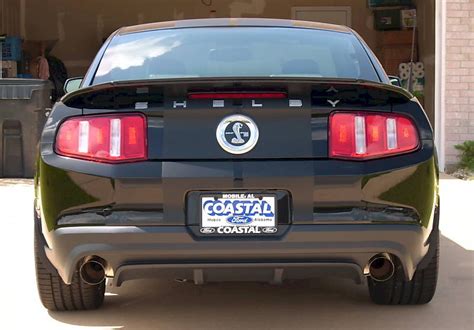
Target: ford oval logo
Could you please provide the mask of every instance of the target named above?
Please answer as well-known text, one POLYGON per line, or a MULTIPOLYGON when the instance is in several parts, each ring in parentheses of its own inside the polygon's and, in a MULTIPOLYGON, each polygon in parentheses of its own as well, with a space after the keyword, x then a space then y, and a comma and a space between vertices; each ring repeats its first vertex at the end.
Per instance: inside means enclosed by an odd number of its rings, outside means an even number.
POLYGON ((262 232, 266 234, 273 234, 277 233, 278 229, 279 228, 273 227, 264 227, 263 229, 262 227, 262 232))
POLYGON ((231 223, 229 224, 240 225, 245 225, 249 224, 253 222, 253 219, 247 216, 232 216, 227 218, 227 222, 231 223))
POLYGON ((205 227, 203 228, 201 228, 200 231, 202 234, 213 234, 217 231, 216 230, 215 228, 205 227))

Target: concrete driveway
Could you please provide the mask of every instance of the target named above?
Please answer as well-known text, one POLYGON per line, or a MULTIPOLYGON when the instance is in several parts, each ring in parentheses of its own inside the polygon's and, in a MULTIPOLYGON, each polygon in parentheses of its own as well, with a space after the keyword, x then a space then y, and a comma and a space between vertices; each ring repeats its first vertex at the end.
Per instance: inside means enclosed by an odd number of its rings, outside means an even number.
POLYGON ((32 208, 33 190, 31 180, 0 180, 0 220, 2 224, 0 232, 0 329, 67 329, 71 328, 140 329, 372 329, 474 329, 474 182, 466 182, 446 177, 441 182, 442 212, 441 270, 437 295, 431 304, 424 306, 378 306, 370 303, 366 286, 358 286, 349 281, 336 281, 330 279, 292 282, 278 287, 261 284, 210 284, 203 286, 155 280, 126 282, 122 288, 108 290, 104 307, 98 311, 71 313, 47 312, 40 303, 37 295, 34 273, 32 237, 32 208))

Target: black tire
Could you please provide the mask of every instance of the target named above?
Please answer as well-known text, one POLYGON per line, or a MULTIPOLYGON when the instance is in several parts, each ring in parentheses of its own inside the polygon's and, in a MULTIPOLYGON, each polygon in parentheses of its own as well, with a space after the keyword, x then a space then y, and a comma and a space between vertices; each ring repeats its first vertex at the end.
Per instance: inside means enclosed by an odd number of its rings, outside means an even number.
POLYGON ((398 261, 396 269, 394 276, 389 280, 385 282, 378 282, 371 279, 368 280, 370 297, 374 303, 382 305, 418 305, 430 303, 435 293, 437 284, 439 261, 439 232, 436 231, 432 244, 434 244, 434 254, 429 256, 431 260, 429 260, 426 268, 416 270, 412 281, 405 281, 403 269, 398 261))
POLYGON ((97 285, 89 285, 83 282, 80 278, 77 270, 74 274, 71 285, 68 285, 63 282, 57 271, 47 258, 44 252, 44 240, 37 224, 35 224, 34 241, 34 245, 37 285, 40 299, 45 308, 52 311, 73 311, 97 309, 103 304, 105 292, 105 282, 97 285))

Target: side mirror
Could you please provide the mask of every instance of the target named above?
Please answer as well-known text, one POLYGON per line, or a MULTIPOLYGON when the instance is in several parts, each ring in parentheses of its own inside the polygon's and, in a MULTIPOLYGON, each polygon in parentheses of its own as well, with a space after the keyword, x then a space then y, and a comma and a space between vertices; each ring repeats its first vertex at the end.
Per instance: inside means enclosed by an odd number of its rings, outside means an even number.
POLYGON ((402 83, 400 78, 396 76, 389 76, 390 82, 393 85, 398 87, 402 87, 402 83))
POLYGON ((64 91, 66 94, 72 92, 73 92, 79 89, 83 80, 83 77, 77 77, 73 78, 67 79, 64 85, 64 91))

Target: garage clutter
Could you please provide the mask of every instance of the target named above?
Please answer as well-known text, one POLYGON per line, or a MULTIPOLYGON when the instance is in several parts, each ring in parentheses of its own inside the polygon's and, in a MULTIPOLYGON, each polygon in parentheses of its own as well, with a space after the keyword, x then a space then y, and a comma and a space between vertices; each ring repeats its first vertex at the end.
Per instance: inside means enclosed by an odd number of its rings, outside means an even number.
POLYGON ((47 80, 11 78, 13 79, 0 79, 0 177, 23 177, 32 178, 35 172, 35 158, 37 145, 44 125, 51 109, 51 91, 53 87, 52 83, 47 80))
POLYGON ((18 61, 20 61, 22 57, 21 43, 21 39, 18 37, 8 37, 4 36, 0 37, 1 63, 1 74, 0 78, 8 78, 17 77, 18 71, 18 61))
POLYGON ((23 40, 19 37, 15 36, 0 36, 0 47, 2 54, 0 59, 1 73, 0 78, 10 78, 33 79, 50 80, 54 86, 52 93, 53 101, 55 101, 64 94, 63 92, 64 84, 68 77, 66 68, 61 60, 51 55, 51 53, 58 40, 47 40, 39 41, 23 40))
POLYGON ((411 0, 369 0, 369 5, 374 11, 374 25, 376 30, 379 31, 377 41, 377 55, 388 74, 400 77, 402 81, 403 87, 414 93, 419 99, 423 98, 425 79, 424 63, 419 62, 417 27, 417 12, 411 0))
POLYGON ((425 68, 423 62, 416 62, 412 63, 410 62, 408 63, 401 63, 399 66, 399 76, 402 81, 402 86, 405 88, 411 88, 414 94, 418 96, 422 96, 424 91, 425 77, 425 68), (408 85, 411 78, 411 86, 408 85))
POLYGON ((62 95, 62 87, 67 76, 65 69, 61 69, 54 57, 47 56, 56 42, 32 41, 23 42, 20 37, 10 36, 0 36, 1 59, 0 57, 1 73, 0 79, 0 177, 10 177, 14 178, 23 177, 29 178, 33 177, 36 167, 35 156, 38 142, 52 105, 52 95, 56 97, 62 95))

